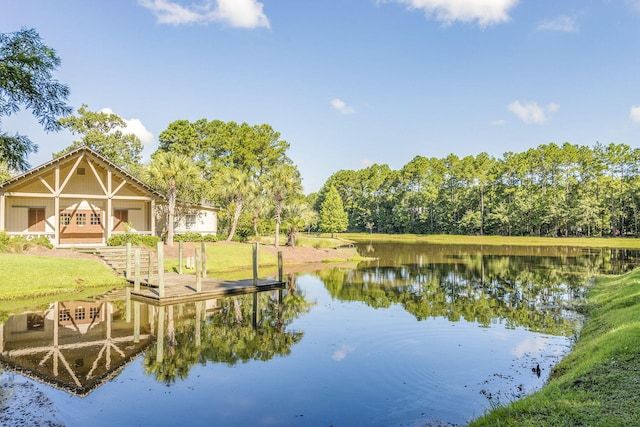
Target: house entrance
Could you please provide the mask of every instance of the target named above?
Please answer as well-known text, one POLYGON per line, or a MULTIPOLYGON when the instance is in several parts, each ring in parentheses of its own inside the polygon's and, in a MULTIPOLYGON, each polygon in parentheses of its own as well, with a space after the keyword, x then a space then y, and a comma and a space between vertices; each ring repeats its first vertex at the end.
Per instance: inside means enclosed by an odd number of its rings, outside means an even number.
POLYGON ((28 232, 45 232, 45 208, 29 208, 28 213, 28 232))
POLYGON ((60 213, 60 244, 87 243, 102 243, 104 234, 103 223, 103 212, 91 210, 65 210, 60 213))

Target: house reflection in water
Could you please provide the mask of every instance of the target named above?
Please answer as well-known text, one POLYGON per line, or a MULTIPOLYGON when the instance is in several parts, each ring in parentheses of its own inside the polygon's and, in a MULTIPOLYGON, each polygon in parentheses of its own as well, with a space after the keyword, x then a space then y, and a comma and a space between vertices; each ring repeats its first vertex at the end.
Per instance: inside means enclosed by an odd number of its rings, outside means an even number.
POLYGON ((0 324, 0 361, 9 369, 83 397, 104 382, 115 376, 122 368, 150 345, 155 339, 151 333, 150 313, 146 304, 133 303, 133 322, 131 318, 131 303, 123 301, 71 301, 52 303, 44 312, 31 312, 10 316, 4 324, 0 324))

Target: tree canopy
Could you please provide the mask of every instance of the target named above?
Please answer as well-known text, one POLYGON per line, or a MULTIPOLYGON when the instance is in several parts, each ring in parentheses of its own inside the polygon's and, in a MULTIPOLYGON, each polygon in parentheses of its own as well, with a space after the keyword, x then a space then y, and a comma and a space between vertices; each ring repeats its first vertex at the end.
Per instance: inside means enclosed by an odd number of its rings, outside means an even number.
POLYGON ((37 151, 38 146, 25 135, 17 134, 11 136, 2 130, 1 118, 18 112, 21 108, 30 109, 47 132, 60 130, 60 125, 56 119, 71 114, 71 109, 66 103, 70 88, 53 78, 53 72, 61 63, 60 59, 52 48, 44 44, 35 29, 22 29, 12 33, 0 33, 0 156, 9 168, 23 171, 29 168, 28 155, 37 151))
POLYGON ((131 133, 125 133, 126 123, 122 118, 113 113, 90 111, 84 103, 75 116, 66 117, 59 120, 60 125, 75 134, 82 135, 81 139, 75 141, 67 148, 53 155, 54 158, 82 146, 86 146, 101 154, 120 167, 129 170, 140 162, 143 146, 139 138, 131 133))
POLYGON ((348 217, 343 207, 342 199, 335 187, 330 186, 320 210, 320 220, 319 224, 321 232, 328 232, 332 234, 337 232, 341 232, 346 230, 348 226, 348 217))

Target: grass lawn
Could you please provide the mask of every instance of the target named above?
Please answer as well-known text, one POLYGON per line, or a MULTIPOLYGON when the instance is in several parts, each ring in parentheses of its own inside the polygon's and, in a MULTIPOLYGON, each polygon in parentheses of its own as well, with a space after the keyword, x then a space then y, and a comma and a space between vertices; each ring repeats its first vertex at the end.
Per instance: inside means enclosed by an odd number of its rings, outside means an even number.
MULTIPOLYGON (((218 273, 250 268, 252 267, 252 245, 248 244, 220 245, 209 244, 206 246, 207 266, 207 273, 218 273)), ((269 252, 258 250, 258 261, 259 265, 277 265, 277 256, 269 252)), ((178 258, 169 258, 164 260, 165 270, 178 272, 178 258)), ((195 269, 188 269, 184 268, 182 273, 195 273, 195 269)), ((242 274, 246 277, 246 271, 242 274)), ((220 275, 216 274, 217 278, 220 275)))
POLYGON ((101 289, 110 289, 123 286, 125 281, 116 277, 111 269, 97 261, 38 256, 28 256, 17 254, 0 253, 0 301, 40 297, 61 294, 77 294, 87 290, 99 291, 101 289))
POLYGON ((361 242, 377 241, 384 242, 446 244, 477 245, 493 245, 534 246, 559 246, 605 248, 640 249, 640 239, 634 238, 610 238, 562 237, 555 238, 551 237, 489 236, 438 235, 390 234, 344 233, 339 233, 338 237, 342 239, 361 242))
POLYGON ((614 278, 599 278, 589 293, 585 309, 589 317, 572 352, 553 369, 549 382, 541 391, 505 407, 497 408, 484 417, 471 423, 473 427, 486 426, 640 426, 640 406, 637 401, 640 390, 640 269, 614 278))

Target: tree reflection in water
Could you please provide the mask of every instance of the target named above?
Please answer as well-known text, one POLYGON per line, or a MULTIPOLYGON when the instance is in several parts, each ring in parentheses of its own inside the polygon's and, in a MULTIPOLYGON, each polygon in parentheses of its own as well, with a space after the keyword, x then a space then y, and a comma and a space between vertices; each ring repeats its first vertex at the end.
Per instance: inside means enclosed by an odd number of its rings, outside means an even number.
MULTIPOLYGON (((289 355, 292 346, 303 338, 303 331, 288 331, 287 327, 299 316, 309 311, 313 304, 307 301, 295 286, 295 276, 289 276, 287 289, 188 303, 167 307, 166 330, 163 325, 158 325, 163 337, 145 355, 144 366, 147 373, 155 376, 158 381, 169 384, 179 379, 186 379, 192 366, 197 363, 203 365, 209 362, 222 363, 232 366, 240 362, 244 363, 254 360, 266 361, 278 356, 289 355)), ((164 307, 158 307, 158 314, 162 313, 164 307)), ((164 316, 157 316, 162 321, 164 316)))

